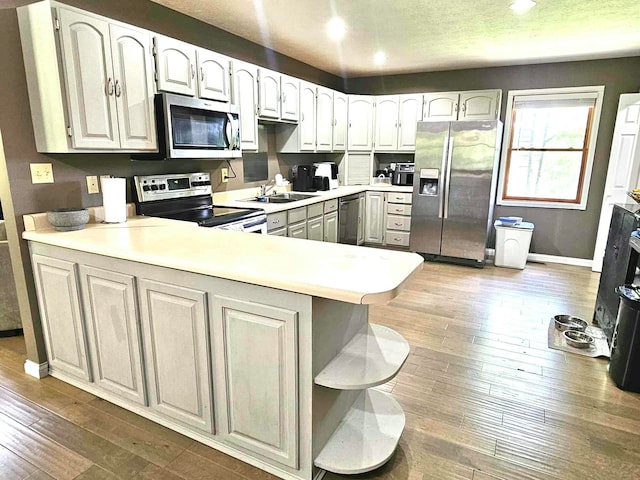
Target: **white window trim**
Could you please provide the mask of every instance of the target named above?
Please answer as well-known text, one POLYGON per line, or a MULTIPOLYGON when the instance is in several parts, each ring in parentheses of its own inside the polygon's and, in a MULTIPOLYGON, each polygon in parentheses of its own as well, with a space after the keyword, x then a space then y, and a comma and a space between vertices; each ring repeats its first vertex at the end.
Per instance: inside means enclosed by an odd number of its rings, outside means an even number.
POLYGON ((506 112, 498 184, 497 204, 503 206, 533 207, 540 208, 554 208, 572 210, 586 210, 597 138, 599 130, 600 117, 605 86, 585 86, 583 87, 572 87, 541 89, 517 90, 508 92, 506 112), (512 125, 514 97, 529 95, 539 96, 548 95, 576 94, 574 93, 596 93, 597 97, 595 103, 591 136, 588 147, 588 155, 580 204, 569 204, 562 202, 548 202, 521 200, 503 200, 504 179, 506 174, 507 157, 512 125))

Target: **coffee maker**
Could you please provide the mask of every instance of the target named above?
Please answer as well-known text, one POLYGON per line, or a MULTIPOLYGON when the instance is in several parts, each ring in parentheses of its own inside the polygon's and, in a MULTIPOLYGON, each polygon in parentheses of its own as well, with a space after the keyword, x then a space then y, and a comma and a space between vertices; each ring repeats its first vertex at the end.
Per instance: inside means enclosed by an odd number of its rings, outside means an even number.
POLYGON ((307 165, 294 165, 292 168, 292 179, 293 183, 292 187, 294 191, 303 192, 312 192, 317 190, 314 186, 314 167, 307 165))
POLYGON ((329 189, 335 189, 339 187, 338 176, 338 167, 336 163, 332 162, 323 162, 319 163, 314 163, 315 171, 315 176, 324 177, 328 179, 329 183, 329 189))

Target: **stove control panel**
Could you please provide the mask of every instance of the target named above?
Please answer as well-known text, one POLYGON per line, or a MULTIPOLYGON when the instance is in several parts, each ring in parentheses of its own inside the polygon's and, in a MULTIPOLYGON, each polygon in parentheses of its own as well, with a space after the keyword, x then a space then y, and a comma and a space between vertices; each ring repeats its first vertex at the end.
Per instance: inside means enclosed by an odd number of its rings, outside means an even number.
POLYGON ((212 191, 210 177, 209 173, 199 172, 201 173, 175 174, 140 176, 134 176, 134 184, 137 194, 138 202, 143 202, 170 199, 202 195, 211 195, 212 191))

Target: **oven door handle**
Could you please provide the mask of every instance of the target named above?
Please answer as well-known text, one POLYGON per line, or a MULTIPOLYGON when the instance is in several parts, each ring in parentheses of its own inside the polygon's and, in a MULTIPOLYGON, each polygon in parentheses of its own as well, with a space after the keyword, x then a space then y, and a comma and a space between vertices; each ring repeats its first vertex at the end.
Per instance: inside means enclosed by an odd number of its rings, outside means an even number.
POLYGON ((243 224, 243 229, 248 229, 252 227, 258 226, 266 223, 266 218, 260 218, 252 222, 248 222, 243 224))

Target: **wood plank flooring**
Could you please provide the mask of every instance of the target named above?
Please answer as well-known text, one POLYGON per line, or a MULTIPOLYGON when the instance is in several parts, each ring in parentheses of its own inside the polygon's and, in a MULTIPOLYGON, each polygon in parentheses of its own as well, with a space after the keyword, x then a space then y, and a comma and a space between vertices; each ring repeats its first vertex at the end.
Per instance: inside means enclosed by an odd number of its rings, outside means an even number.
MULTIPOLYGON (((546 348, 547 321, 553 314, 570 313, 591 320, 599 276, 581 267, 529 264, 524 271, 488 267, 481 269, 426 262, 425 267, 400 296, 387 305, 370 307, 370 322, 390 326, 405 336, 411 345, 411 353, 399 376, 379 388, 392 393, 405 409, 407 421, 398 451, 387 465, 357 479, 422 480, 625 480, 640 480, 640 395, 618 390, 608 377, 606 360, 584 358, 546 348)), ((0 480, 43 479, 273 480, 272 476, 55 379, 34 380, 23 373, 24 345, 22 338, 0 338, 0 480)), ((327 480, 348 478, 328 473, 327 480)))

